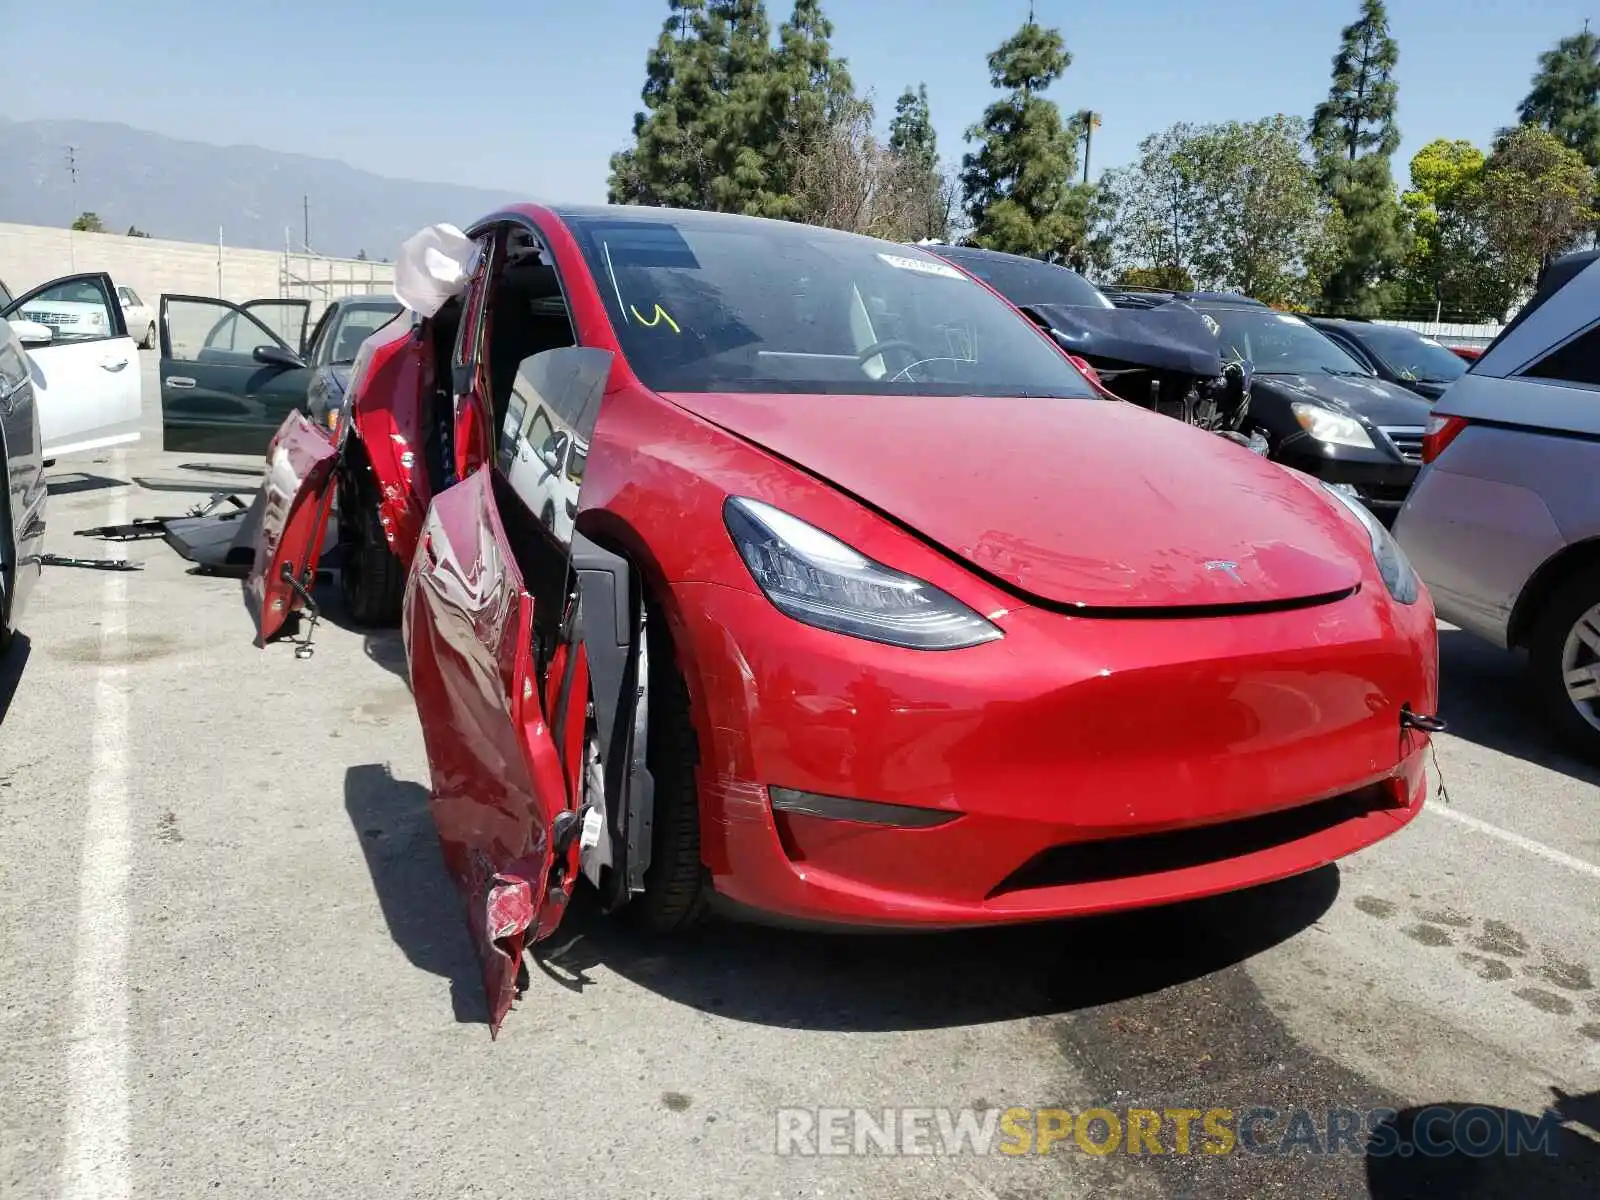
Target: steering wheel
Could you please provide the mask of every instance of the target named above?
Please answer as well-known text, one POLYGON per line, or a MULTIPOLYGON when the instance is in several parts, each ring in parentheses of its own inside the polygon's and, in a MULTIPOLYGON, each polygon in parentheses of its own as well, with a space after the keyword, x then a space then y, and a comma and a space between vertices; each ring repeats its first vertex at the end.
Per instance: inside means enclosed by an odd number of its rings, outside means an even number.
POLYGON ((873 343, 858 353, 858 363, 864 366, 872 359, 881 355, 883 351, 890 349, 900 349, 910 352, 914 359, 921 353, 921 349, 915 344, 903 339, 885 339, 873 343))

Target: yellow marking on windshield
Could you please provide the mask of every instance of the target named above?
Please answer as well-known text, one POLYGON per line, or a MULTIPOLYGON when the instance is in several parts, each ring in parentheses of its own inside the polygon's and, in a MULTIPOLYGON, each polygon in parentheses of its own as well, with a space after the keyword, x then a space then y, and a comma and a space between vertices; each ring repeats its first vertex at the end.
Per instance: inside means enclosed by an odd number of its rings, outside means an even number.
POLYGON ((646 320, 635 306, 629 306, 634 317, 645 327, 654 327, 663 321, 670 327, 675 334, 681 335, 681 331, 678 325, 658 302, 650 319, 646 320))

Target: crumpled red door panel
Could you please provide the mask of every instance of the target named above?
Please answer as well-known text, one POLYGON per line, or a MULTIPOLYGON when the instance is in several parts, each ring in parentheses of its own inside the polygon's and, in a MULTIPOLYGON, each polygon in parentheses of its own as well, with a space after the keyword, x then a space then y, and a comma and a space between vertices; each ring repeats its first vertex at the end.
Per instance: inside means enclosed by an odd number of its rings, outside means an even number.
MULTIPOLYGON (((544 708, 544 692, 535 676, 531 635, 534 607, 497 512, 489 468, 482 468, 435 497, 423 527, 404 602, 403 634, 431 775, 431 809, 447 865, 467 905, 469 926, 482 966, 492 1034, 496 1034, 513 1001, 523 948, 552 934, 564 913, 577 873, 578 837, 567 837, 559 857, 552 837, 560 817, 577 806, 544 708)), ((580 714, 587 699, 587 679, 574 680, 580 714)))
POLYGON ((263 645, 279 631, 301 602, 295 590, 284 577, 284 567, 309 590, 329 519, 338 451, 328 437, 297 410, 287 417, 269 446, 263 486, 264 504, 254 547, 254 562, 246 583, 246 597, 257 625, 257 645, 263 645))

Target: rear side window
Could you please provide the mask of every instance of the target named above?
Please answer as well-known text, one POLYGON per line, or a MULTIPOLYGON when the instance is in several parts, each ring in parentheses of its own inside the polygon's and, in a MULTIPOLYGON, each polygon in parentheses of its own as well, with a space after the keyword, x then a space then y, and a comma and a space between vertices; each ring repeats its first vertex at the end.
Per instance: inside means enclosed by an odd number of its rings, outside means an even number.
POLYGON ((1600 325, 1596 325, 1543 358, 1526 370, 1525 375, 1529 377, 1596 386, 1600 386, 1600 325))

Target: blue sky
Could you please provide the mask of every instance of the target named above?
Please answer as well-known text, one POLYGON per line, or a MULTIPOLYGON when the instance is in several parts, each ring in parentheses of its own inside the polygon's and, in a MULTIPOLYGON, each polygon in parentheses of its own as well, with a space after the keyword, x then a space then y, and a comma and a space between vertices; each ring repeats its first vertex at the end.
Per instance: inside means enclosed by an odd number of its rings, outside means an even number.
MULTIPOLYGON (((66 117, 113 120, 171 135, 221 144, 244 143, 335 158, 385 174, 521 191, 532 197, 585 201, 603 199, 607 159, 629 136, 646 57, 666 10, 665 0, 453 0, 448 5, 407 0, 286 0, 254 5, 198 0, 143 0, 137 4, 76 0, 69 21, 4 21, 23 38, 12 48, 0 112, 15 119, 66 117)), ((1092 173, 1130 161, 1141 137, 1176 122, 1250 119, 1280 111, 1307 115, 1324 95, 1340 27, 1355 17, 1355 0, 1037 0, 1037 19, 1062 29, 1075 62, 1050 94, 1069 112, 1088 106, 1104 115, 1093 150, 1092 173)), ((1512 118, 1541 51, 1600 12, 1600 0, 1388 0, 1400 52, 1400 179, 1413 152, 1435 136, 1464 137, 1485 145, 1512 118)), ((992 98, 984 56, 1024 20, 1028 0, 826 0, 838 51, 847 57, 859 89, 873 89, 884 118, 906 83, 927 82, 942 152, 959 157, 963 133, 992 98)), ((788 13, 788 0, 768 0, 775 25, 788 13)))

